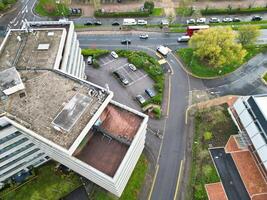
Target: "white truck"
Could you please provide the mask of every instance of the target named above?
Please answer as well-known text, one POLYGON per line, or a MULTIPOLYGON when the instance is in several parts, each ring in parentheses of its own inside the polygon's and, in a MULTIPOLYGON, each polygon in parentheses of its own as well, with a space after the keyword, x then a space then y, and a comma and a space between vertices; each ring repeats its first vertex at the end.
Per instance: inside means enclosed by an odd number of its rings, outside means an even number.
POLYGON ((126 18, 128 19, 123 19, 123 25, 126 26, 137 25, 137 21, 136 20, 131 18, 126 18))

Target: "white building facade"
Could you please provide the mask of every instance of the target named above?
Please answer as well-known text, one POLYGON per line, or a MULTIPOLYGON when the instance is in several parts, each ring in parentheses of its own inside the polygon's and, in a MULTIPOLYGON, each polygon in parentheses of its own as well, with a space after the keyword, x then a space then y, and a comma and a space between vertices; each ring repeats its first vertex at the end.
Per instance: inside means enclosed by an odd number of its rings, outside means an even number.
POLYGON ((239 130, 240 135, 243 137, 247 144, 257 161, 257 163, 264 175, 266 180, 267 170, 267 95, 258 95, 256 96, 251 96, 241 97, 237 99, 237 100, 229 110, 231 115, 239 130))

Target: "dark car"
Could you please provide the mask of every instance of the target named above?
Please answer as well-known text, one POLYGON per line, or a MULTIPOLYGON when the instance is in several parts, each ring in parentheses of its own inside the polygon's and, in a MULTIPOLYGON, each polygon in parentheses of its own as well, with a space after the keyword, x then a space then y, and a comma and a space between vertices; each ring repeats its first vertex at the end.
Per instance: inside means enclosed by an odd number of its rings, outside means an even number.
POLYGON ((262 19, 262 17, 260 16, 253 16, 251 20, 252 21, 261 21, 262 19))
POLYGON ((118 73, 119 72, 114 71, 113 74, 113 75, 123 83, 123 85, 128 85, 129 83, 129 82, 125 77, 118 73))
POLYGON ((126 44, 127 45, 131 44, 131 40, 125 39, 127 40, 123 40, 122 39, 121 44, 126 44))
POLYGON ((94 25, 102 25, 101 21, 96 21, 95 20, 94 25))
POLYGON ((83 25, 89 26, 93 25, 93 22, 89 21, 87 22, 83 25))
POLYGON ((155 95, 155 93, 152 89, 148 88, 149 89, 145 89, 145 91, 149 97, 154 97, 155 95))
POLYGON ((234 18, 233 17, 233 22, 241 22, 240 18, 236 18, 238 17, 234 18))
POLYGON ((115 21, 112 23, 112 26, 119 26, 121 24, 119 22, 115 21))

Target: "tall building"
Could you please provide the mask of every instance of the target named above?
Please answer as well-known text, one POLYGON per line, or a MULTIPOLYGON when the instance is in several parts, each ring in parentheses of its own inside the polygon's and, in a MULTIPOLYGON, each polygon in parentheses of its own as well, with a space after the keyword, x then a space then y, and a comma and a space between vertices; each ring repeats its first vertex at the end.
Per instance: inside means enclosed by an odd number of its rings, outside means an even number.
POLYGON ((59 162, 81 175, 116 195, 121 195, 140 156, 144 147, 148 117, 144 114, 112 100, 113 92, 84 80, 84 64, 72 22, 28 22, 19 30, 9 30, 0 48, 0 183, 4 184, 15 175, 45 162, 50 158, 59 162))

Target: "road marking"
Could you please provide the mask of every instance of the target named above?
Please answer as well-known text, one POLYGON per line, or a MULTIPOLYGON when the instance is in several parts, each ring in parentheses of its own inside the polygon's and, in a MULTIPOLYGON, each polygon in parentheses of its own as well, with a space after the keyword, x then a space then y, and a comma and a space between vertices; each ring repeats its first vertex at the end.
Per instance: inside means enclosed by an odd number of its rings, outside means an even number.
POLYGON ((181 160, 180 167, 177 180, 176 188, 174 198, 173 200, 176 200, 179 188, 181 176, 181 174, 183 170, 183 168, 184 160, 181 160))
POLYGON ((171 65, 166 59, 167 64, 170 66, 171 74, 172 76, 174 73, 171 65))
POLYGON ((159 168, 159 166, 157 163, 156 169, 153 180, 151 189, 149 195, 148 200, 152 199, 151 198, 152 193, 154 188, 155 180, 156 180, 159 168))
POLYGON ((114 60, 110 60, 110 61, 103 64, 101 65, 104 66, 115 61, 115 58, 114 60))
POLYGON ((169 86, 168 91, 169 89, 168 94, 169 92, 168 97, 167 110, 167 117, 169 114, 170 107, 170 103, 171 89, 171 75, 169 78, 169 86))
POLYGON ((146 73, 145 75, 137 79, 131 83, 130 82, 129 86, 144 78, 148 76, 146 73))

